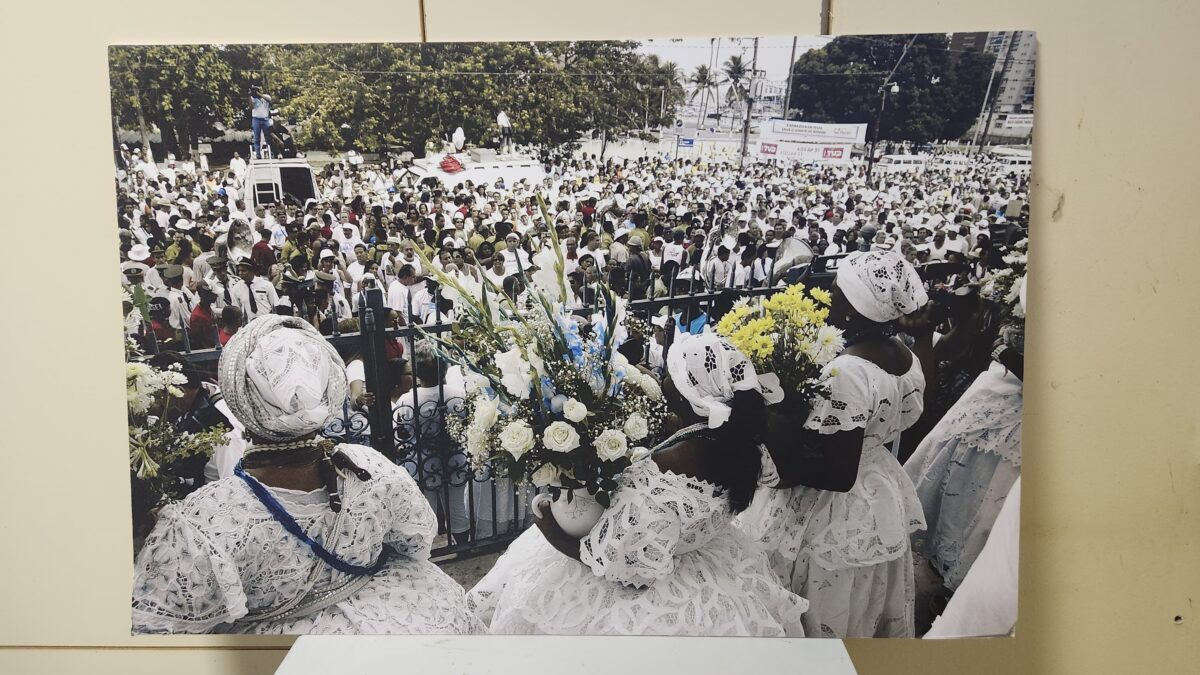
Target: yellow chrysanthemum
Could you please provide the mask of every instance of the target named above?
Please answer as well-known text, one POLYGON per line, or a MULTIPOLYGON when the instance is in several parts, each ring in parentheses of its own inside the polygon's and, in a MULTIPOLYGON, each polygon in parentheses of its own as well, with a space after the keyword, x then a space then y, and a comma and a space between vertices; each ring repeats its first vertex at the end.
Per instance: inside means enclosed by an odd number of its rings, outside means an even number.
POLYGON ((823 289, 815 288, 808 291, 812 298, 825 305, 831 305, 831 294, 823 289))

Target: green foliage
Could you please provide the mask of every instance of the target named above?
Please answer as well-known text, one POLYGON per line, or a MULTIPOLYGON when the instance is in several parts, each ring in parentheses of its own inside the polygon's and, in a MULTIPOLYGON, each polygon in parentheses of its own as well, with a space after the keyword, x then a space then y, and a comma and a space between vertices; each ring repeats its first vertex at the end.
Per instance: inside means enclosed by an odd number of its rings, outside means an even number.
POLYGON ((230 124, 234 117, 235 104, 230 57, 222 47, 206 45, 148 46, 117 46, 110 48, 110 95, 114 115, 120 123, 140 126, 146 143, 146 123, 157 126, 168 150, 181 154, 198 142, 198 138, 216 133, 218 127, 230 124))
POLYGON ((300 148, 335 150, 353 147, 369 151, 388 145, 405 147, 420 156, 431 139, 445 138, 462 125, 469 145, 494 146, 498 134, 496 114, 505 109, 513 123, 515 142, 553 147, 575 144, 584 134, 595 133, 608 137, 642 135, 644 128, 673 124, 676 106, 687 97, 677 65, 635 53, 635 41, 595 42, 269 45, 114 47, 110 52, 113 110, 117 122, 130 129, 152 124, 161 128, 168 149, 179 151, 221 127, 249 128, 247 88, 259 83, 283 116, 298 122, 293 130, 300 148))
MULTIPOLYGON (((900 86, 899 94, 889 94, 880 125, 880 139, 921 142, 962 137, 971 125, 982 104, 994 59, 992 54, 974 51, 950 51, 946 36, 939 34, 928 34, 918 36, 891 80, 900 86)), ((898 60, 911 36, 837 37, 822 48, 810 51, 797 58, 793 72, 793 89, 788 108, 803 110, 802 119, 815 122, 840 123, 869 123, 868 138, 873 135, 881 101, 880 87, 898 60)))

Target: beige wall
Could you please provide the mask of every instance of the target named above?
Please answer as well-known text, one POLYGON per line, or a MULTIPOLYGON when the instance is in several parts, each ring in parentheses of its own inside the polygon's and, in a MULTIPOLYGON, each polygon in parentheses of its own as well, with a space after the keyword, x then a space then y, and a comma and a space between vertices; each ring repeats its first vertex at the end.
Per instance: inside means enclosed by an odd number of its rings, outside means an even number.
MULTIPOLYGON (((1200 323, 1200 268, 1194 262, 1200 235, 1190 203, 1196 194, 1198 2, 1149 0, 1134 3, 962 0, 956 1, 832 0, 834 33, 1035 29, 1040 37, 1029 364, 1028 368, 1020 635, 1016 639, 943 643, 854 641, 850 651, 863 673, 1126 673, 1154 663, 1153 672, 1188 672, 1200 658, 1200 519, 1199 362, 1193 346, 1200 323)), ((73 6, 27 1, 6 8, 0 26, 3 90, 0 178, 9 241, 0 270, 5 345, 0 413, 5 463, 0 513, 0 672, 266 673, 282 658, 287 639, 132 638, 128 635, 129 539, 118 288, 115 282, 106 46, 111 43, 364 41, 419 40, 418 0, 376 0, 358 3, 292 1, 283 10, 252 2, 222 3, 123 0, 73 6), (36 221, 21 203, 54 204, 54 218, 36 221), (70 313, 55 310, 58 301, 70 301, 70 313)), ((644 0, 500 2, 427 0, 429 40, 654 37, 818 33, 820 1, 693 0, 671 8, 644 0)))

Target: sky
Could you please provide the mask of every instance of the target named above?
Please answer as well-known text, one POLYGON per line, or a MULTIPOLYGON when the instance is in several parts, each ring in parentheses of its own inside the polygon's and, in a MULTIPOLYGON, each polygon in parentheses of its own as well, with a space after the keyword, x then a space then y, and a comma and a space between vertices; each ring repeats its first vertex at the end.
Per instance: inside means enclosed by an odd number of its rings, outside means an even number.
MULTIPOLYGON (((676 41, 665 39, 642 40, 638 51, 645 54, 657 54, 661 60, 675 62, 687 76, 691 75, 699 65, 710 65, 710 59, 717 50, 717 43, 707 38, 689 38, 676 41)), ((768 80, 785 80, 791 55, 793 36, 759 37, 758 69, 765 71, 768 80)), ((732 54, 742 54, 747 65, 751 62, 753 54, 753 38, 720 38, 719 51, 716 55, 718 63, 723 64, 732 54)), ((797 41, 796 58, 806 51, 826 45, 831 38, 815 36, 800 36, 797 41)))

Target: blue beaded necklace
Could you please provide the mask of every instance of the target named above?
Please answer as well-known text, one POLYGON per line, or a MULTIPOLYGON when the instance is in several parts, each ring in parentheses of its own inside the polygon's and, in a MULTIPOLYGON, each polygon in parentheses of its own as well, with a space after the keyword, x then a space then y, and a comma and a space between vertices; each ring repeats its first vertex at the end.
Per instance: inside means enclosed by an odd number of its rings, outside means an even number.
POLYGON ((240 461, 234 469, 234 474, 243 480, 258 499, 277 521, 290 533, 299 539, 320 559, 338 571, 355 576, 373 575, 383 568, 387 560, 387 546, 384 547, 378 559, 369 567, 358 565, 344 561, 326 549, 318 542, 311 538, 263 484, 245 472, 240 461))

